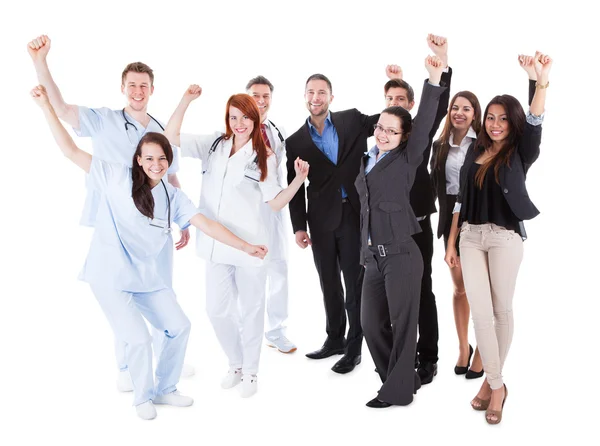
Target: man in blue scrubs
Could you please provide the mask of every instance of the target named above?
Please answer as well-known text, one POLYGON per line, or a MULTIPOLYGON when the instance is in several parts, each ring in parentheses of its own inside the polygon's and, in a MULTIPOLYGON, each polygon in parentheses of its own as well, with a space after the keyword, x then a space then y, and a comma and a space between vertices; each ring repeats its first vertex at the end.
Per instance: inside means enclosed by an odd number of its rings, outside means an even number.
MULTIPOLYGON (((127 105, 123 109, 115 110, 104 108, 93 109, 66 103, 52 77, 46 60, 52 43, 47 35, 42 35, 28 43, 27 49, 33 61, 39 83, 45 87, 52 105, 60 119, 71 125, 78 136, 91 137, 94 156, 109 162, 122 164, 131 167, 133 155, 141 138, 148 132, 162 132, 165 128, 160 122, 147 113, 148 102, 154 90, 154 75, 151 68, 140 62, 131 63, 123 70, 121 91, 125 97, 127 105)), ((133 390, 125 358, 124 344, 121 340, 115 339, 115 348, 119 372, 117 386, 120 391, 129 391, 133 390)), ((89 186, 80 224, 94 227, 96 215, 102 193, 89 186)), ((176 173, 178 169, 178 157, 176 153, 173 162, 168 171, 168 182, 176 187, 180 187, 176 173)), ((177 249, 183 248, 189 241, 189 229, 181 232, 181 238, 176 244, 177 249)), ((193 375, 193 368, 187 365, 183 375, 193 375)), ((157 342, 162 334, 154 333, 157 342)))

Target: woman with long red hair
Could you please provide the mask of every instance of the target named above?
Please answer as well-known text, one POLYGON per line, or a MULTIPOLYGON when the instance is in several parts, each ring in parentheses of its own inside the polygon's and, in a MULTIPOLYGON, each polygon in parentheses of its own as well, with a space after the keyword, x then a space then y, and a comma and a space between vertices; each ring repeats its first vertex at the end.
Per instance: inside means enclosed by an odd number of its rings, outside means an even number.
MULTIPOLYGON (((202 89, 196 84, 187 89, 166 128, 165 133, 171 143, 181 147, 182 156, 201 159, 203 177, 199 207, 207 216, 221 223, 235 234, 253 243, 259 241, 268 242, 268 226, 265 213, 282 209, 291 199, 305 180, 309 169, 308 163, 299 159, 295 161, 296 177, 285 190, 279 186, 276 173, 277 159, 263 141, 260 129, 261 117, 255 100, 247 94, 233 94, 227 102, 225 114, 225 133, 219 132, 207 135, 180 135, 181 124, 189 104, 201 95, 202 89)), ((258 259, 248 260, 229 247, 197 233, 197 255, 206 260, 206 302, 207 312, 221 346, 229 361, 229 370, 221 384, 223 388, 231 388, 241 383, 241 397, 251 397, 257 390, 257 377, 264 323, 266 272, 263 261, 258 259)))

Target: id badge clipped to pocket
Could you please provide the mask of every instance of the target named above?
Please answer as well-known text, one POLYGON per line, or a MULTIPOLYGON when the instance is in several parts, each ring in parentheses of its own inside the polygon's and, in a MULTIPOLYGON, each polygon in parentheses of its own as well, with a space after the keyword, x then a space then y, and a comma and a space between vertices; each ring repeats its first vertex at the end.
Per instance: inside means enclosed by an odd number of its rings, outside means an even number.
POLYGON ((255 182, 260 182, 261 172, 258 166, 255 157, 255 159, 252 163, 247 166, 244 172, 244 176, 250 180, 254 181, 255 182))

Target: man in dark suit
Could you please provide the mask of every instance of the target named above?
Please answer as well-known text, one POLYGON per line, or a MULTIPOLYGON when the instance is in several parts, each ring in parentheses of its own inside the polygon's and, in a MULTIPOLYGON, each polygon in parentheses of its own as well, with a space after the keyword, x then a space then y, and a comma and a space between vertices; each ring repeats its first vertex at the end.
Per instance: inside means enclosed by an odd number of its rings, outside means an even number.
MULTIPOLYGON (((428 45, 435 55, 439 57, 447 69, 442 75, 441 81, 443 86, 447 87, 439 100, 437 114, 430 134, 427 148, 423 151, 423 159, 417 170, 414 183, 410 193, 410 204, 421 228, 421 232, 412 235, 422 255, 424 268, 422 276, 418 326, 419 332, 415 362, 415 366, 423 384, 431 383, 437 372, 438 350, 438 327, 437 308, 432 287, 432 279, 433 235, 430 215, 436 212, 434 193, 428 169, 432 141, 447 111, 449 100, 450 83, 452 71, 447 64, 447 38, 429 34, 427 38, 428 45)), ((389 80, 384 86, 386 107, 395 106, 400 106, 409 111, 414 107, 414 92, 411 86, 402 79, 402 71, 397 65, 388 65, 386 72, 389 80)))
POLYGON ((321 359, 340 354, 345 354, 331 369, 338 373, 349 373, 360 362, 363 334, 360 322, 360 312, 363 269, 360 263, 360 202, 354 183, 358 173, 362 156, 367 149, 367 138, 372 136, 379 115, 367 116, 354 109, 330 113, 329 106, 333 99, 331 82, 323 74, 314 74, 308 78, 305 91, 305 102, 310 115, 304 125, 286 140, 288 177, 289 182, 295 177, 294 160, 298 157, 310 163, 309 184, 307 191, 303 185, 289 204, 290 213, 297 244, 304 249, 311 244, 315 264, 320 279, 326 315, 326 326, 327 338, 320 349, 306 355, 312 359, 321 359), (344 289, 341 282, 340 271, 344 278, 344 289), (347 319, 349 328, 345 339, 347 319), (307 231, 307 222, 310 229, 310 237, 307 231), (308 211, 306 207, 306 194, 308 199, 308 211))

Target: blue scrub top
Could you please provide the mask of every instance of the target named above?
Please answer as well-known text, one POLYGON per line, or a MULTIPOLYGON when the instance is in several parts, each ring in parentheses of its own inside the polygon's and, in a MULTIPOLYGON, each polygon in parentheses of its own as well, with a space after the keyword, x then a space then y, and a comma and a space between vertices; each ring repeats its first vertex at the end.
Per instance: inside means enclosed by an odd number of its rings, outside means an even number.
MULTIPOLYGON (((93 156, 105 161, 131 167, 133 156, 140 139, 148 132, 163 132, 161 125, 151 118, 146 128, 125 112, 125 116, 130 123, 126 131, 123 110, 112 110, 108 108, 89 108, 78 105, 79 121, 79 129, 73 129, 77 135, 83 137, 92 137, 93 156)), ((94 191, 88 184, 88 191, 80 223, 86 226, 94 226, 97 211, 100 201, 99 191, 94 191)), ((173 162, 169 167, 168 174, 174 174, 179 170, 178 149, 172 145, 174 153, 173 162)), ((168 181, 165 176, 164 182, 168 181)))
POLYGON ((80 279, 89 283, 110 283, 115 289, 130 292, 150 292, 172 287, 173 251, 173 240, 171 234, 165 231, 168 225, 167 192, 170 199, 171 209, 171 220, 181 228, 187 227, 191 218, 200 212, 181 190, 170 185, 163 179, 167 193, 160 183, 151 190, 155 204, 153 221, 141 214, 135 205, 131 196, 132 185, 131 168, 121 165, 109 163, 93 157, 87 180, 91 187, 100 192, 100 201, 96 217, 94 234, 86 262, 80 275, 80 279))

